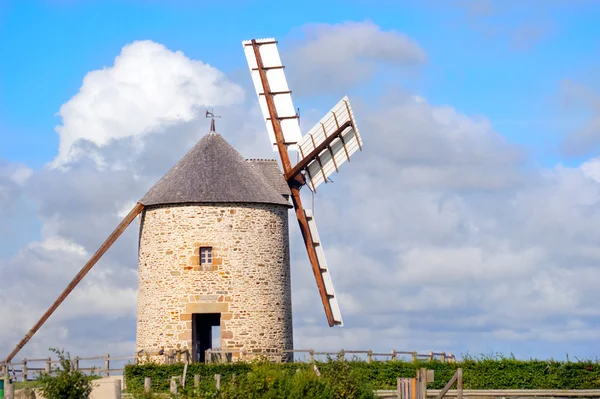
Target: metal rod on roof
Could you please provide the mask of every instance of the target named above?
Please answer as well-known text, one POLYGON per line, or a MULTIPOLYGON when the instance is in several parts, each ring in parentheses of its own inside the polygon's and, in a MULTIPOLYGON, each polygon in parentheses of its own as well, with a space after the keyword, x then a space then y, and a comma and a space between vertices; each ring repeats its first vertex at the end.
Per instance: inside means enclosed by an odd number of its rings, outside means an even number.
POLYGON ((9 363, 41 327, 86 275, 129 225, 144 209, 144 205, 138 202, 129 213, 105 241, 69 284, 57 299, 30 330, 14 349, 6 358, 3 362, 9 363))
POLYGON ((216 132, 215 125, 215 118, 219 118, 222 116, 215 116, 213 111, 208 111, 207 109, 206 114, 206 118, 211 118, 210 132, 212 133, 216 132))

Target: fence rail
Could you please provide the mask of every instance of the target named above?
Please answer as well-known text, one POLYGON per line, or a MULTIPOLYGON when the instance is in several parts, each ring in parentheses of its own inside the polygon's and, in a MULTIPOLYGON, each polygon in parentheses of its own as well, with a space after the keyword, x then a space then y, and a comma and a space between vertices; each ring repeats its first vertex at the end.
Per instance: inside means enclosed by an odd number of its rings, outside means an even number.
MULTIPOLYGON (((336 352, 330 351, 316 351, 313 349, 295 349, 293 350, 284 350, 267 352, 271 356, 280 356, 286 354, 294 355, 299 354, 303 354, 308 355, 308 361, 311 362, 315 361, 317 357, 337 357, 345 360, 349 354, 359 358, 361 357, 356 355, 364 355, 367 362, 378 361, 395 361, 403 357, 407 356, 413 361, 424 360, 431 361, 435 359, 444 362, 455 362, 456 358, 452 353, 440 352, 430 352, 426 354, 419 353, 415 351, 399 351, 393 350, 390 352, 375 352, 371 350, 340 350, 336 352)), ((233 354, 238 354, 239 358, 243 359, 248 356, 260 355, 262 351, 246 351, 239 349, 208 349, 206 351, 205 362, 210 363, 228 362, 232 361, 233 354)))
MULTIPOLYGON (((130 356, 111 356, 107 354, 102 356, 80 357, 76 356, 71 358, 72 368, 105 377, 113 375, 121 375, 126 364, 140 364, 150 357, 155 356, 161 357, 164 363, 191 362, 191 357, 188 350, 164 352, 148 352, 142 351, 130 356)), ((422 360, 431 361, 435 359, 441 361, 452 362, 457 361, 452 353, 438 352, 421 353, 406 351, 377 352, 370 350, 357 350, 323 351, 311 349, 295 349, 293 350, 283 350, 279 354, 308 355, 308 359, 293 359, 297 362, 313 362, 325 356, 337 357, 346 360, 362 355, 366 357, 366 362, 381 361, 394 361, 407 357, 413 361, 422 360)), ((40 372, 49 373, 55 373, 56 366, 60 364, 60 360, 49 358, 24 359, 20 362, 14 362, 8 363, 0 362, 0 379, 7 377, 14 381, 23 381, 35 379, 40 372)), ((263 352, 254 351, 209 349, 206 356, 207 362, 218 363, 231 361, 233 353, 239 354, 242 361, 247 357, 258 355, 263 352)), ((269 355, 277 354, 269 351, 269 355)))

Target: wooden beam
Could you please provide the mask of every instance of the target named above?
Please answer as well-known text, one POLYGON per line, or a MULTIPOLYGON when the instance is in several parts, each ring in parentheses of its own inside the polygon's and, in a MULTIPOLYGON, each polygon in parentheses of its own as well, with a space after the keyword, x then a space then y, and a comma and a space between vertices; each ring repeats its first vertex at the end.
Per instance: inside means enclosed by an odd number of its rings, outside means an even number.
POLYGON ((463 399, 463 372, 462 368, 458 368, 456 373, 457 377, 457 399, 463 399))
POLYGON ((427 399, 427 369, 425 368, 420 368, 419 371, 419 388, 420 398, 418 399, 427 399))
MULTIPOLYGON (((446 385, 438 394, 435 399, 442 399, 447 393, 455 382, 457 381, 458 377, 458 371, 457 371, 446 385)), ((462 380, 462 375, 461 377, 461 382, 462 380)))
POLYGON ((54 312, 73 290, 104 254, 124 231, 135 218, 144 209, 144 205, 138 202, 91 258, 84 266, 50 307, 30 330, 9 355, 5 358, 5 363, 9 363, 33 336, 54 312))
POLYGON ((285 173, 285 177, 287 181, 293 180, 296 176, 299 173, 307 167, 313 159, 314 159, 325 149, 330 146, 334 139, 338 138, 345 129, 352 126, 351 122, 348 121, 343 124, 331 135, 327 137, 327 138, 305 157, 296 164, 290 171, 285 173))

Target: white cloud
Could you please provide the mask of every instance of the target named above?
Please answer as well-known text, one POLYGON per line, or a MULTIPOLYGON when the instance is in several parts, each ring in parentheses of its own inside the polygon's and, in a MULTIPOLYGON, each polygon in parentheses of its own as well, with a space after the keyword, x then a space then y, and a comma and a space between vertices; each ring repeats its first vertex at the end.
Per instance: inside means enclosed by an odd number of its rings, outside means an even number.
POLYGON ((88 255, 87 251, 82 246, 75 243, 69 241, 62 237, 57 236, 49 237, 39 244, 35 243, 31 244, 35 247, 37 246, 44 251, 63 251, 66 253, 72 253, 83 257, 88 255))
POLYGON ((303 31, 305 37, 282 55, 283 61, 290 72, 288 78, 295 94, 321 94, 329 90, 349 89, 363 80, 371 78, 381 64, 397 67, 406 67, 422 65, 426 60, 426 54, 419 44, 405 34, 392 30, 384 30, 370 21, 364 22, 347 22, 339 24, 313 24, 305 25, 303 31))
POLYGON ((564 137, 561 148, 564 153, 569 156, 578 156, 594 154, 600 146, 600 95, 591 88, 570 80, 565 80, 562 84, 561 93, 566 112, 573 111, 577 114, 584 114, 584 121, 579 128, 572 130, 564 137))
MULTIPOLYGON (((221 71, 203 62, 189 59, 180 51, 173 52, 162 45, 151 41, 136 41, 124 47, 120 55, 116 57, 113 66, 90 72, 85 77, 79 92, 61 107, 59 114, 64 122, 56 128, 60 136, 59 154, 54 161, 54 166, 64 166, 81 155, 82 150, 77 147, 77 140, 86 140, 100 147, 105 146, 113 139, 132 138, 137 145, 143 145, 136 140, 161 126, 182 122, 188 122, 196 118, 199 107, 226 106, 243 101, 243 93, 240 87, 228 81, 221 71)), ((97 154, 86 154, 94 157, 100 165, 104 160, 97 154)))

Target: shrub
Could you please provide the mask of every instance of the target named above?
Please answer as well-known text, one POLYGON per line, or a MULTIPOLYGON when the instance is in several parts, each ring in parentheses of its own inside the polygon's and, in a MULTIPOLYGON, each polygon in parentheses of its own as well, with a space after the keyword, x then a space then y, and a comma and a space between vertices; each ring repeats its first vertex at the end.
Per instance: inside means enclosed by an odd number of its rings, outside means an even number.
POLYGON ((60 350, 51 348, 50 350, 56 353, 59 360, 59 366, 54 371, 58 374, 54 375, 44 372, 40 375, 39 380, 43 396, 47 399, 88 399, 93 387, 92 380, 96 378, 92 373, 89 377, 78 370, 74 370, 72 362, 68 353, 65 355, 63 350, 60 350))
MULTIPOLYGON (((243 399, 369 399, 375 398, 371 386, 357 379, 352 368, 342 361, 331 361, 325 371, 321 371, 321 376, 316 375, 311 365, 298 363, 274 364, 263 361, 225 365, 189 365, 186 380, 186 388, 178 388, 178 399, 202 398, 243 399), (193 374, 200 374, 196 371, 205 368, 199 389, 193 388, 193 374), (222 374, 221 391, 216 390, 213 374, 222 374)), ((128 379, 128 386, 135 399, 150 399, 156 397, 151 394, 143 393, 143 387, 134 382, 143 380, 139 369, 134 372, 133 368, 141 367, 146 371, 152 371, 153 387, 160 387, 162 392, 167 392, 168 388, 162 389, 172 376, 180 375, 177 365, 145 366, 127 366, 125 374, 128 379), (169 375, 161 382, 154 382, 157 375, 169 375)))
MULTIPOLYGON (((521 360, 496 355, 476 358, 467 357, 460 362, 452 363, 436 361, 406 361, 368 362, 355 360, 343 361, 339 359, 316 363, 321 373, 321 377, 316 378, 310 364, 300 363, 266 364, 262 363, 189 364, 186 384, 193 386, 193 374, 200 374, 205 388, 214 387, 214 374, 221 374, 223 391, 227 391, 227 398, 236 398, 242 386, 263 392, 287 392, 290 398, 305 392, 304 397, 313 396, 326 398, 370 398, 372 390, 385 389, 395 389, 397 377, 414 378, 417 370, 422 367, 435 371, 435 382, 428 384, 428 389, 441 389, 451 379, 457 368, 463 368, 463 385, 465 389, 600 389, 600 362, 590 360, 579 361, 531 360, 521 360), (228 391, 228 384, 235 373, 237 389, 228 391), (248 372, 253 373, 248 380, 248 372), (286 379, 285 384, 278 379, 286 379)), ((168 392, 170 376, 182 375, 184 365, 154 365, 126 366, 125 375, 129 389, 143 387, 144 376, 151 377, 156 392, 168 392)))

